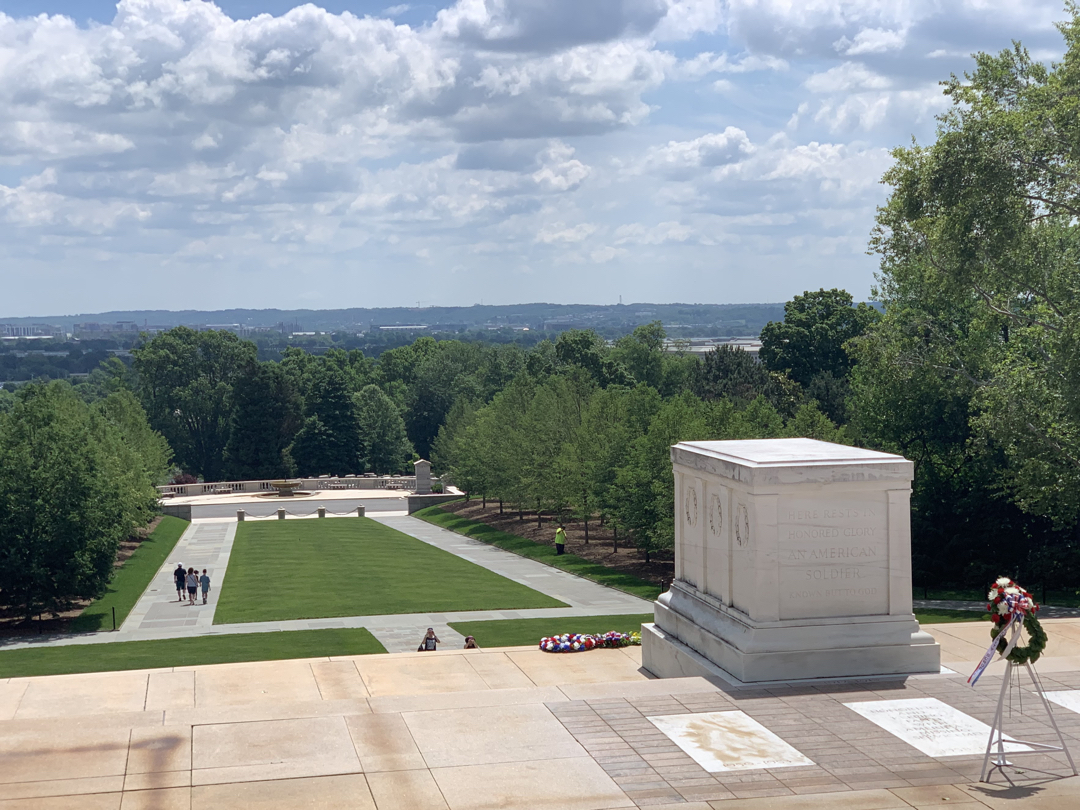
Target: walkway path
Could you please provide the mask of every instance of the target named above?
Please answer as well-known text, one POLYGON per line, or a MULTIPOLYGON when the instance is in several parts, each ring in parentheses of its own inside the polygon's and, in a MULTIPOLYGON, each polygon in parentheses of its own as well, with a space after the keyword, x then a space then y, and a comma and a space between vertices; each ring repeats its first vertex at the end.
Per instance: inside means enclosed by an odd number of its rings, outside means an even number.
MULTIPOLYGON (((171 557, 158 572, 119 631, 70 636, 66 635, 0 645, 4 649, 42 646, 182 638, 194 636, 332 628, 366 628, 391 652, 414 652, 427 628, 432 626, 445 646, 463 647, 464 638, 447 625, 455 622, 511 619, 641 614, 653 612, 651 602, 446 530, 409 516, 373 516, 374 520, 564 602, 569 607, 557 608, 382 615, 213 625, 213 617, 217 602, 217 588, 212 588, 207 605, 190 606, 177 600, 171 572, 180 561, 187 567, 206 568, 215 585, 224 577, 237 527, 235 519, 196 519, 181 537, 171 557)), ((569 621, 566 632, 578 629, 569 621)))
POLYGON ((236 532, 237 524, 235 517, 231 520, 214 519, 193 521, 178 541, 169 558, 155 576, 120 628, 115 640, 130 640, 147 637, 147 632, 172 628, 208 628, 212 626, 218 595, 217 585, 224 577, 236 532), (211 589, 206 606, 201 604, 201 592, 194 607, 188 605, 186 599, 182 603, 177 600, 173 572, 181 562, 185 568, 195 567, 200 574, 205 568, 211 580, 211 589))

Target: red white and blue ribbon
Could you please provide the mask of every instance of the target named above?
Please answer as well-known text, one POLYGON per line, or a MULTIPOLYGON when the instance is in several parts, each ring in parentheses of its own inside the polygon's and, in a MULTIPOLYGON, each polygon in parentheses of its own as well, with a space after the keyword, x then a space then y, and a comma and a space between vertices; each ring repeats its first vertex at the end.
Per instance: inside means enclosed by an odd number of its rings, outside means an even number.
POLYGON ((1034 603, 1029 597, 1021 595, 1005 594, 1004 599, 1009 617, 1008 621, 999 634, 993 638, 988 649, 967 682, 973 688, 991 662, 1002 638, 1009 638, 1008 633, 1013 633, 1005 649, 1001 654, 1001 659, 1007 659, 1019 641, 1022 622, 1026 613, 1034 608, 1034 603))

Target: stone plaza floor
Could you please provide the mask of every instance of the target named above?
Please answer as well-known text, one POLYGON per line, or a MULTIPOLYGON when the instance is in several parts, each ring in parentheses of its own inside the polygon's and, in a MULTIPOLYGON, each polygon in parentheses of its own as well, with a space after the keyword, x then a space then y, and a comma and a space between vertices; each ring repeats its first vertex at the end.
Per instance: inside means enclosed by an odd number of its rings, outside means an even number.
MULTIPOLYGON (((1009 808, 1065 810, 1080 807, 1080 778, 1071 777, 1061 754, 1012 755, 1011 786, 998 774, 991 785, 977 783, 982 753, 932 756, 924 752, 927 739, 897 737, 850 706, 905 700, 961 712, 972 722, 990 723, 1000 687, 1000 663, 973 690, 964 683, 976 650, 986 643, 987 625, 941 625, 929 628, 942 643, 944 664, 956 672, 903 678, 872 678, 748 686, 696 678, 653 680, 641 669, 639 648, 559 655, 528 648, 364 656, 0 680, 0 810, 19 808, 305 808, 362 808, 382 810, 598 810, 639 807, 687 810, 890 810, 894 808, 1009 808), (737 718, 742 732, 679 743, 666 727, 737 718), (716 749, 702 758, 702 745, 716 749)), ((1047 620, 1051 654, 1039 666, 1046 689, 1080 708, 1080 621, 1047 620)), ((1042 706, 1023 680, 1006 712, 1006 732, 1019 739, 1050 740, 1042 706)), ((1055 704, 1055 715, 1073 750, 1080 755, 1080 714, 1055 704)))

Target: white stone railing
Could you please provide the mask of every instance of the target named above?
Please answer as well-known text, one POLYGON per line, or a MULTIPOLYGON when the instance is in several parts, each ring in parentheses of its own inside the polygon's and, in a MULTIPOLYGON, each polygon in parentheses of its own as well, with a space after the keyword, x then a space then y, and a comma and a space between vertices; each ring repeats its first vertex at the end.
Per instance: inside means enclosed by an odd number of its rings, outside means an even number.
MULTIPOLYGON (((300 489, 311 491, 340 490, 364 490, 397 489, 412 491, 416 485, 416 476, 385 476, 375 477, 353 476, 335 477, 323 476, 318 478, 289 479, 302 481, 300 489)), ((257 492, 271 492, 275 490, 272 480, 238 481, 166 485, 157 487, 161 497, 167 498, 203 495, 257 492)), ((273 479, 280 483, 280 479, 273 479)))

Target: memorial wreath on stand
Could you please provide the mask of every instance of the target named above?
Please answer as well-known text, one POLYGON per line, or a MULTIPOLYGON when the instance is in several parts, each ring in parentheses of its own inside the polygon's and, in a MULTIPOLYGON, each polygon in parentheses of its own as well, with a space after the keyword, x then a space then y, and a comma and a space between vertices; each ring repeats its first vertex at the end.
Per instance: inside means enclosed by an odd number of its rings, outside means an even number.
POLYGON ((987 609, 991 614, 991 637, 998 640, 994 649, 1010 662, 1017 664, 1035 663, 1045 650, 1047 635, 1036 615, 1040 605, 1034 602, 1032 595, 1008 577, 1001 577, 995 581, 989 592, 987 609), (1018 646, 1019 626, 1010 641, 1007 631, 1017 625, 1022 626, 1029 639, 1027 646, 1018 646))
POLYGON ((1074 776, 1077 770, 1064 738, 1056 722, 1044 689, 1033 666, 1046 648, 1047 635, 1036 616, 1039 607, 1030 594, 1010 578, 1002 577, 996 580, 989 590, 987 607, 992 622, 990 647, 968 680, 969 685, 974 686, 996 655, 1007 661, 999 697, 984 757, 980 781, 987 782, 995 770, 1002 770, 1010 764, 1005 755, 1015 756, 1027 753, 1063 752, 1074 776), (1026 669, 1060 744, 1056 746, 1041 741, 1007 740, 1012 750, 1006 753, 1006 739, 1003 729, 1005 699, 1014 671, 1018 666, 1026 669), (1020 638, 1026 632, 1028 639, 1026 647, 1019 645, 1020 638))
POLYGON ((611 631, 600 635, 588 634, 566 634, 542 638, 540 642, 540 649, 547 652, 574 652, 585 651, 598 648, 615 648, 636 645, 640 645, 640 633, 623 633, 611 631))

